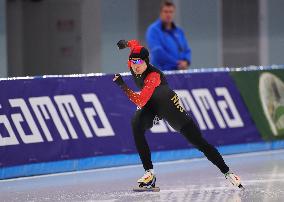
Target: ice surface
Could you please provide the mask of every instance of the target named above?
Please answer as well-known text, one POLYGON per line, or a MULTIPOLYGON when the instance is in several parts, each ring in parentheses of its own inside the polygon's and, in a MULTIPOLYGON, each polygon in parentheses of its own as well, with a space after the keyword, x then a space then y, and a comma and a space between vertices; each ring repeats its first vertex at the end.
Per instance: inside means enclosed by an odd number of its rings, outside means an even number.
POLYGON ((236 202, 243 201, 284 201, 284 150, 275 150, 277 151, 252 153, 235 155, 225 156, 225 160, 233 171, 240 176, 246 189, 243 191, 229 184, 221 173, 210 162, 205 159, 199 159, 176 161, 160 163, 154 164, 157 177, 157 184, 162 190, 157 193, 136 193, 131 190, 136 185, 136 181, 143 173, 142 165, 102 169, 71 173, 67 173, 35 177, 6 180, 0 181, 0 201, 101 201, 110 202, 125 201, 129 202, 134 201, 208 201, 214 201, 223 202, 232 201, 236 202))

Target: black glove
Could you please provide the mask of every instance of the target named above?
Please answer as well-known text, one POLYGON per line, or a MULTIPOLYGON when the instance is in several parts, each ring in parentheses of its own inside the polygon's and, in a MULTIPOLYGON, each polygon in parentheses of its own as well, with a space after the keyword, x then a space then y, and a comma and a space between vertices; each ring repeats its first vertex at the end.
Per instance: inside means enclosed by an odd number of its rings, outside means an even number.
POLYGON ((125 85, 124 81, 121 75, 119 74, 115 74, 115 77, 118 76, 115 80, 112 81, 118 85, 118 86, 122 86, 125 85))
POLYGON ((117 45, 119 49, 123 49, 128 47, 127 43, 129 43, 125 40, 120 40, 117 44, 117 45))

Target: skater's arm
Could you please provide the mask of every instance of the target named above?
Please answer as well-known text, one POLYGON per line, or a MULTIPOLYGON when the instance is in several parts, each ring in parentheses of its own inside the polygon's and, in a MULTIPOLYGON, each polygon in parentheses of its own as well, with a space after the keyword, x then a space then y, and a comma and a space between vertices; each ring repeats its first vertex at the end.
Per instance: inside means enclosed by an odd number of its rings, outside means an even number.
POLYGON ((132 90, 123 82, 122 78, 118 80, 120 80, 120 82, 116 82, 122 89, 126 94, 131 101, 135 104, 141 108, 146 104, 151 97, 156 87, 159 86, 160 82, 160 76, 158 73, 154 72, 151 72, 146 78, 144 82, 144 86, 140 93, 137 93, 132 90))
POLYGON ((142 107, 146 104, 151 97, 155 89, 160 83, 160 76, 158 73, 154 72, 151 72, 146 78, 144 82, 144 86, 140 93, 136 93, 127 87, 126 85, 122 88, 131 101, 135 103, 137 106, 142 107))

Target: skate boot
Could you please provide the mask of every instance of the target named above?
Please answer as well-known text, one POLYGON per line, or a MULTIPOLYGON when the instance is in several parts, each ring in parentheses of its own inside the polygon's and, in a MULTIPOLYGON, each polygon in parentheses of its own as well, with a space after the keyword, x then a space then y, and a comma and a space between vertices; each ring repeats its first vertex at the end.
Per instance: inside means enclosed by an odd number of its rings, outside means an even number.
POLYGON ((139 185, 138 188, 135 188, 132 190, 137 191, 160 191, 159 187, 155 187, 156 179, 155 174, 154 176, 153 170, 146 170, 145 174, 139 179, 137 181, 139 185))
POLYGON ((225 178, 230 181, 233 185, 238 187, 242 189, 244 189, 244 188, 241 183, 240 179, 241 178, 233 173, 234 172, 228 171, 229 172, 225 173, 225 178))

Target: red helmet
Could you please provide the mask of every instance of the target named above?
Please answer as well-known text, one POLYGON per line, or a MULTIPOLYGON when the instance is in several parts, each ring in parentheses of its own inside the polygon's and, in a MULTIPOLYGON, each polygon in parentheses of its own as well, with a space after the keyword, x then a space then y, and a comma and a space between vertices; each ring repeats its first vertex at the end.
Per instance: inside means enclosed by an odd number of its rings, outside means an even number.
POLYGON ((127 47, 131 48, 130 49, 130 53, 129 55, 128 66, 130 69, 131 65, 131 64, 129 60, 134 59, 141 59, 149 63, 149 51, 143 46, 141 46, 138 40, 130 40, 128 41, 124 40, 120 40, 117 44, 117 45, 119 49, 123 49, 127 47))
MULTIPOLYGON (((135 59, 139 58, 143 60, 144 60, 149 57, 149 51, 143 46, 141 46, 138 40, 131 40, 127 42, 127 46, 130 47, 131 51, 130 49, 129 60, 136 58, 135 59)), ((128 67, 130 67, 130 61, 128 61, 128 67)))

